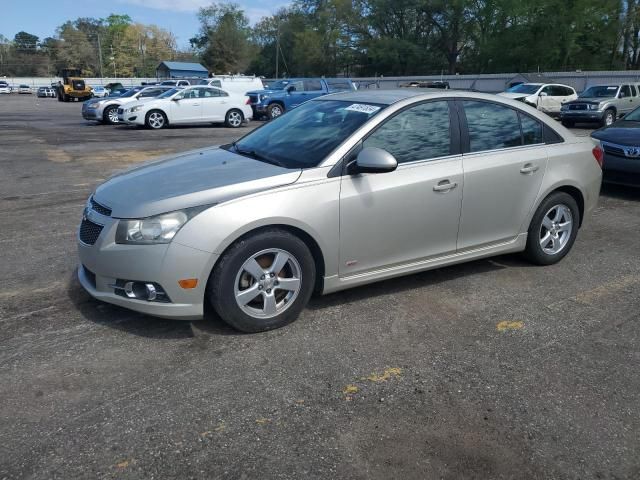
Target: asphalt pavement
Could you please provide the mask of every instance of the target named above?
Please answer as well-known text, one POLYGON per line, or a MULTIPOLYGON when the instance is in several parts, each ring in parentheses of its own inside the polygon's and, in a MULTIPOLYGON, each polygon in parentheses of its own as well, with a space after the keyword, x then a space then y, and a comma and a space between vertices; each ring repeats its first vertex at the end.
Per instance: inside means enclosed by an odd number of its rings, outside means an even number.
POLYGON ((85 201, 95 186, 114 172, 152 157, 234 140, 258 124, 236 130, 213 126, 156 131, 90 124, 80 117, 80 104, 10 94, 0 98, 0 479, 150 478, 287 479, 640 479, 640 190, 604 187, 597 212, 582 227, 573 251, 558 265, 534 268, 515 254, 444 268, 313 299, 298 321, 281 330, 251 335, 237 333, 212 317, 196 322, 159 320, 95 301, 77 283, 75 233, 85 201))

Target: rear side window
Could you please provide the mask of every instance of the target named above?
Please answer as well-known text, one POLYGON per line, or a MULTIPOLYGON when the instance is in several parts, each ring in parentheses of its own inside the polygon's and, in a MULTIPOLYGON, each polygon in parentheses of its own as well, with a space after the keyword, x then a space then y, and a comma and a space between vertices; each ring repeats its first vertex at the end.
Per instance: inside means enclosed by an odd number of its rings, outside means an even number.
POLYGON ((518 114, 515 110, 501 105, 485 102, 466 100, 463 103, 467 121, 470 144, 470 152, 475 152, 506 148, 522 145, 520 125, 518 114))
POLYGON ((322 85, 320 81, 321 80, 310 79, 308 80, 304 80, 304 90, 307 91, 315 91, 322 90, 322 85))
POLYGON ((635 85, 631 85, 630 88, 631 88, 632 96, 636 97, 636 89, 635 85))
POLYGON ((521 123, 523 144, 526 145, 532 145, 544 143, 543 138, 543 128, 541 123, 525 114, 519 113, 521 123))
POLYGON ((363 143, 363 147, 375 147, 383 149, 394 155, 399 163, 404 163, 435 158, 450 155, 451 138, 448 101, 437 101, 422 104, 406 109, 385 122, 371 135, 363 143))
POLYGON ((619 98, 627 98, 631 96, 631 91, 629 85, 623 85, 620 91, 619 98))

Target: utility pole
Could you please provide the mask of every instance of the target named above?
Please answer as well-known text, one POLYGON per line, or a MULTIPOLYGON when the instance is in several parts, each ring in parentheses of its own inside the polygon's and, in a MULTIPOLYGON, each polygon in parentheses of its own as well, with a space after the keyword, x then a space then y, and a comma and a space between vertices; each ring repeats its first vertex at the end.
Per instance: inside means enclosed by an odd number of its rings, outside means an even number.
POLYGON ((100 77, 104 79, 103 70, 103 59, 102 54, 100 37, 100 33, 98 31, 97 36, 98 47, 99 57, 99 65, 100 77))
POLYGON ((276 40, 276 57, 275 76, 277 81, 279 74, 279 56, 280 52, 279 37, 279 25, 280 27, 279 20, 277 25, 276 40))

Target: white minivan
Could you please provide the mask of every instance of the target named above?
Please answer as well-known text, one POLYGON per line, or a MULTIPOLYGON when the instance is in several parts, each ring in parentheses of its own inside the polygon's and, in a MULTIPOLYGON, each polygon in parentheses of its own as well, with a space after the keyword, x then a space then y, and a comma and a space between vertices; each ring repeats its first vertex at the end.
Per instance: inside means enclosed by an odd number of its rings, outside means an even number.
POLYGON ((499 95, 526 103, 541 111, 551 115, 559 115, 562 105, 567 102, 575 100, 578 96, 575 90, 570 86, 559 84, 524 83, 513 86, 504 92, 497 94, 499 95))
POLYGON ((254 76, 232 75, 226 76, 218 75, 200 81, 199 85, 206 85, 219 88, 231 93, 236 93, 244 96, 249 91, 265 89, 260 78, 254 76))

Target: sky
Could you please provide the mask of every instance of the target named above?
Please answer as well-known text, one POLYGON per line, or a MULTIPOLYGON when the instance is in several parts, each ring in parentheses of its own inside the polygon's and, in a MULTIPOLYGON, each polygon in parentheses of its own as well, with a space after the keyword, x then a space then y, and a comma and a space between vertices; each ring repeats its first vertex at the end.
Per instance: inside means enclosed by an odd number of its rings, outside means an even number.
MULTIPOLYGON (((104 18, 113 13, 130 15, 134 22, 157 25, 171 31, 176 36, 179 48, 183 48, 189 46, 189 39, 197 33, 199 26, 196 15, 198 8, 210 4, 212 0, 83 0, 79 1, 63 0, 31 0, 23 2, 13 0, 5 4, 0 15, 0 33, 9 39, 13 39, 14 35, 22 30, 40 37, 41 39, 55 35, 55 29, 66 21, 82 17, 104 18)), ((233 0, 244 9, 252 25, 262 17, 269 15, 291 2, 284 0, 233 0)))

